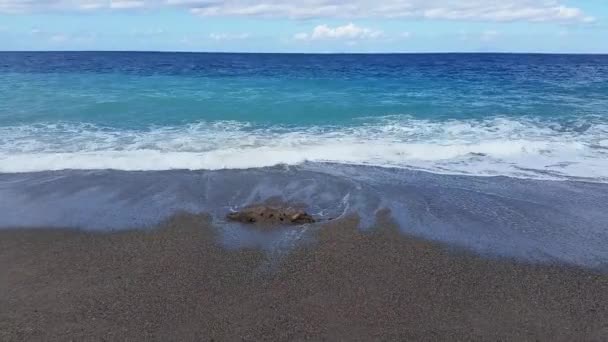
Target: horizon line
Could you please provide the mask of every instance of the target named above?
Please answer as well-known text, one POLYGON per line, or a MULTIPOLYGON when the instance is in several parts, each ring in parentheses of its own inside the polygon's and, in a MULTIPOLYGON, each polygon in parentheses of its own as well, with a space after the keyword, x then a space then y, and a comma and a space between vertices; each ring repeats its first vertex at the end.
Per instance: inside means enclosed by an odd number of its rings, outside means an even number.
POLYGON ((310 55, 402 55, 445 54, 492 54, 515 55, 594 55, 603 56, 608 55, 608 52, 516 52, 494 51, 442 51, 398 52, 296 52, 273 52, 231 51, 198 51, 176 50, 0 50, 0 53, 180 53, 203 54, 253 54, 310 55))

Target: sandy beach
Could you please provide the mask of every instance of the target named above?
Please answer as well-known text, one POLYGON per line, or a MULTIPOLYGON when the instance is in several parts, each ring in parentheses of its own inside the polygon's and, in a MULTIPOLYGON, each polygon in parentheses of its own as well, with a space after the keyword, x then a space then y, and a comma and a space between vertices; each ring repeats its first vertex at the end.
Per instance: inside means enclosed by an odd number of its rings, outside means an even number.
POLYGON ((52 229, 0 230, 0 341, 65 340, 356 340, 484 340, 599 341, 608 339, 608 274, 595 270, 578 269, 555 265, 531 265, 507 260, 487 259, 399 233, 389 217, 377 217, 375 229, 365 233, 357 229, 358 218, 353 216, 326 224, 315 233, 315 241, 279 256, 252 249, 226 250, 217 244, 216 230, 205 215, 180 214, 154 229, 104 233, 52 229))

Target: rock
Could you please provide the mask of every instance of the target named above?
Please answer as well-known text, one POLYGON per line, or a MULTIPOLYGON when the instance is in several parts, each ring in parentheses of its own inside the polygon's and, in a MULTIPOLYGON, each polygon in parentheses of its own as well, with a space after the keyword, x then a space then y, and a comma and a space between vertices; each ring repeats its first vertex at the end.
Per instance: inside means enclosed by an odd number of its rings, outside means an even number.
POLYGON ((242 210, 228 214, 227 219, 232 221, 250 224, 265 224, 269 225, 284 224, 303 224, 317 222, 314 218, 303 210, 290 207, 278 207, 259 205, 261 206, 252 206, 244 208, 242 210))
POLYGON ((291 217, 291 222, 295 224, 314 223, 317 221, 311 216, 305 212, 299 212, 291 217))

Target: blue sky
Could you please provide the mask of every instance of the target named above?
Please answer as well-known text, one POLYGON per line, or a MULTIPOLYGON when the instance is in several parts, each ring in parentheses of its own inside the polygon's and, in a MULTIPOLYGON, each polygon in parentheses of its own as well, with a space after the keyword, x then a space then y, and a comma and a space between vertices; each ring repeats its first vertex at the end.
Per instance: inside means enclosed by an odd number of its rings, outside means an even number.
POLYGON ((0 0, 0 50, 116 50, 294 52, 474 52, 482 51, 524 52, 608 53, 608 0, 445 0, 291 0, 64 0, 0 0))

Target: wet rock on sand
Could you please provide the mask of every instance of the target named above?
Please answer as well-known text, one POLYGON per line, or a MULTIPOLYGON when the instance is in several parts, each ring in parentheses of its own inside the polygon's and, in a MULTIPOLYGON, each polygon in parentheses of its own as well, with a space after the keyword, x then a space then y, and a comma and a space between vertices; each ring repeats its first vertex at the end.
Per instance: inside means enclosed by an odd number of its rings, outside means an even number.
POLYGON ((251 224, 267 224, 271 225, 284 224, 299 224, 312 223, 317 222, 313 217, 303 210, 290 207, 255 206, 251 206, 236 212, 231 213, 227 215, 227 219, 233 221, 251 224))

